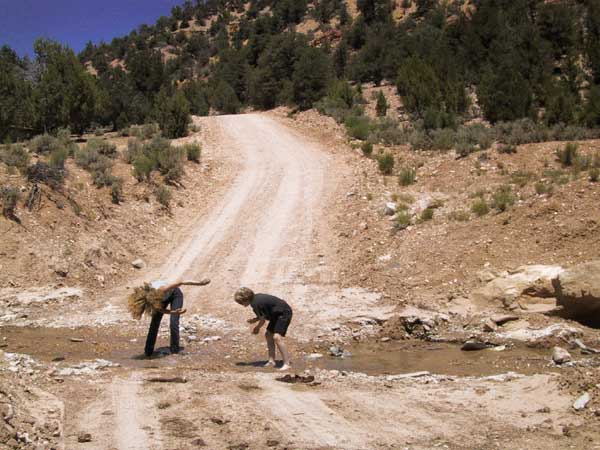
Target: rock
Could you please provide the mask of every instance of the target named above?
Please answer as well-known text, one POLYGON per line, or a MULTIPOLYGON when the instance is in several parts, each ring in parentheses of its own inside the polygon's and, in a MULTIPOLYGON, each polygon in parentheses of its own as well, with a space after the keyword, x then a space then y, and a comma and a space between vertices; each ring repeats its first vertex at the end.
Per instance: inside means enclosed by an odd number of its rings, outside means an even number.
POLYGON ((387 216, 393 216, 397 211, 397 204, 393 202, 387 202, 384 209, 384 214, 387 216))
POLYGON ((268 448, 269 447, 275 447, 279 445, 279 441, 275 440, 267 440, 266 444, 268 448))
POLYGON ((498 327, 495 322, 491 319, 486 319, 483 323, 483 330, 486 332, 496 332, 498 329, 498 327))
POLYGON ((428 376, 432 375, 431 374, 431 373, 427 371, 419 371, 421 372, 407 373, 406 374, 390 375, 386 376, 386 381, 396 381, 404 379, 414 378, 418 378, 428 376))
POLYGON ((575 339, 573 342, 574 345, 578 347, 581 351, 582 354, 600 354, 600 350, 589 347, 583 343, 580 339, 575 339))
POLYGON ((141 269, 145 267, 145 264, 143 260, 141 259, 137 259, 132 262, 132 266, 137 269, 141 269))
POLYGON ((501 326, 508 322, 513 321, 519 320, 519 317, 515 315, 495 315, 491 317, 491 319, 496 325, 501 326))
POLYGON ((92 441, 92 435, 89 433, 83 433, 83 432, 78 435, 77 439, 79 443, 87 443, 92 441))
POLYGON ((368 229, 368 223, 366 222, 362 222, 361 224, 360 222, 359 228, 363 231, 364 231, 368 229))
POLYGON ((65 278, 67 277, 69 272, 69 268, 65 266, 59 266, 54 268, 54 272, 59 276, 63 278, 65 278))
POLYGON ((319 353, 313 353, 306 356, 305 359, 311 360, 315 360, 323 357, 323 354, 319 353))
POLYGON ((573 359, 572 358, 568 351, 560 347, 554 347, 552 357, 553 360, 556 364, 561 365, 565 363, 569 362, 573 359))
POLYGON ((207 445, 205 441, 201 438, 197 438, 191 441, 191 445, 192 445, 196 447, 206 447, 207 445))
POLYGON ((212 417, 210 418, 211 422, 212 422, 218 425, 224 425, 230 422, 229 420, 225 420, 217 417, 212 417))
POLYGON ((561 274, 564 270, 559 266, 532 265, 530 266, 523 266, 512 273, 506 272, 490 281, 482 288, 473 293, 474 300, 485 302, 502 302, 505 307, 510 307, 521 295, 541 295, 545 297, 552 289, 552 280, 561 274))
POLYGON ((591 400, 590 394, 586 392, 575 401, 573 405, 573 408, 577 411, 583 410, 591 400))
POLYGON ((472 339, 466 341, 461 348, 461 350, 466 351, 475 351, 487 349, 489 346, 488 344, 472 339))
POLYGON ((84 342, 84 339, 80 338, 69 338, 69 341, 75 343, 80 343, 84 342))
POLYGON ((333 346, 329 348, 329 352, 331 356, 338 357, 342 357, 344 353, 344 352, 342 348, 337 346, 333 346))
POLYGON ((598 317, 600 317, 600 278, 598 275, 600 272, 600 261, 594 261, 575 266, 570 269, 566 270, 553 279, 552 283, 556 292, 557 305, 563 307, 563 315, 568 318, 590 322, 598 321, 598 317))

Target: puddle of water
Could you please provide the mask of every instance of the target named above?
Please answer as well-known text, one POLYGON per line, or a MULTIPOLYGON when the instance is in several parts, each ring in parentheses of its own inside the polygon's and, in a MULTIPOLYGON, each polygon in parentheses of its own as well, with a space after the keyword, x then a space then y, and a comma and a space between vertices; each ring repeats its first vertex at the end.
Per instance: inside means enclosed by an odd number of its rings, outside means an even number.
POLYGON ((315 367, 332 370, 360 372, 372 375, 400 374, 427 371, 433 374, 460 376, 488 376, 512 371, 524 374, 530 374, 546 372, 552 369, 548 351, 521 347, 508 348, 503 351, 484 350, 471 352, 462 351, 458 345, 439 343, 428 343, 420 341, 402 341, 396 342, 369 344, 359 344, 345 349, 353 356, 341 358, 329 356, 306 362, 307 367, 315 367))

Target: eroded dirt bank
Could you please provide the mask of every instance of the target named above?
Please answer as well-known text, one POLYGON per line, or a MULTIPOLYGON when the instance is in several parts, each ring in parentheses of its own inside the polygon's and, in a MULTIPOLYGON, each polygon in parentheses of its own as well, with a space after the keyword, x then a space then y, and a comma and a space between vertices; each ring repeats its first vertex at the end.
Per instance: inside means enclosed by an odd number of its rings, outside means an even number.
MULTIPOLYGON (((10 426, 20 428, 15 445, 33 449, 36 432, 50 440, 41 448, 168 449, 205 447, 212 449, 341 449, 519 448, 536 449, 593 448, 598 443, 591 411, 575 412, 572 406, 577 395, 569 381, 592 380, 598 365, 597 357, 586 358, 583 364, 561 369, 552 364, 546 351, 528 351, 524 346, 462 358, 459 350, 439 344, 415 341, 412 350, 381 338, 382 325, 397 312, 398 300, 375 284, 365 291, 355 270, 357 250, 347 268, 347 237, 340 235, 336 220, 354 213, 346 203, 356 195, 357 160, 340 141, 321 141, 318 134, 284 124, 287 120, 271 115, 252 114, 198 119, 207 155, 220 163, 230 179, 194 214, 182 215, 181 232, 166 236, 159 248, 147 250, 148 265, 124 286, 100 292, 100 296, 64 295, 51 300, 56 307, 44 307, 48 301, 33 301, 19 307, 22 312, 0 329, 4 355, 2 366, 3 402, 19 405, 20 410, 10 426), (131 321, 123 308, 127 289, 142 280, 205 277, 213 279, 210 287, 186 289, 187 314, 183 320, 184 354, 140 360, 147 323, 131 321), (277 381, 281 374, 255 366, 264 356, 262 337, 251 337, 244 321, 250 314, 231 301, 232 292, 241 284, 288 298, 295 311, 290 337, 298 371, 309 369, 315 380, 305 386, 277 381), (328 356, 332 345, 354 351, 355 364, 328 356), (386 354, 415 361, 410 365, 379 363, 375 355, 386 354), (352 348, 351 342, 367 340, 379 335, 381 342, 374 348, 352 348), (45 408, 54 411, 32 421, 33 411, 45 408), (363 360, 370 365, 381 364, 380 373, 366 371, 363 360), (155 383, 150 380, 161 377, 183 382, 155 383), (433 364, 431 354, 439 352, 441 363, 433 364), (397 377, 408 370, 429 372, 397 377), (40 386, 41 392, 27 393, 30 385, 40 386), (34 324, 55 329, 30 329, 34 324)), ((458 325, 456 317, 433 316, 430 322, 416 324, 430 342, 437 334, 424 329, 458 325)), ((158 344, 168 342, 165 323, 158 344)))

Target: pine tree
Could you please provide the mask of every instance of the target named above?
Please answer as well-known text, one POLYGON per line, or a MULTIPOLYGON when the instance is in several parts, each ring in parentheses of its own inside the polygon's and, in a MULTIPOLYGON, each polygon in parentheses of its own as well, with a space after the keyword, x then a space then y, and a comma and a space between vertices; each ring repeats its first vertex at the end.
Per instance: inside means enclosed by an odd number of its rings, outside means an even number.
POLYGON ((162 88, 155 100, 154 116, 159 125, 163 135, 170 139, 180 138, 187 135, 188 130, 188 126, 190 122, 190 105, 182 91, 178 90, 174 92, 166 88, 162 88))
POLYGON ((299 59, 294 66, 293 83, 293 98, 296 104, 302 109, 308 109, 312 107, 313 103, 319 100, 326 95, 328 86, 332 77, 332 70, 331 61, 328 54, 321 49, 307 46, 301 54, 299 59))

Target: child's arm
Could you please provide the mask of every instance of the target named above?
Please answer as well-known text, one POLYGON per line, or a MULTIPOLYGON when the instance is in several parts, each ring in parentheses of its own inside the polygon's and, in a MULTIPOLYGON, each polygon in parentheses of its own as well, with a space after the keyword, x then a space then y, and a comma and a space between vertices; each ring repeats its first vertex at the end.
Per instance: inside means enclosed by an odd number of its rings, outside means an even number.
POLYGON ((259 317, 255 317, 250 319, 249 320, 248 318, 247 323, 252 324, 257 322, 261 319, 259 317))
POLYGON ((253 334, 258 334, 263 325, 264 325, 265 321, 264 319, 259 319, 258 323, 253 330, 253 334))
POLYGON ((166 292, 177 288, 184 285, 195 286, 204 286, 209 284, 210 283, 210 279, 204 279, 200 281, 187 280, 189 281, 179 281, 170 285, 160 288, 161 291, 166 292))

